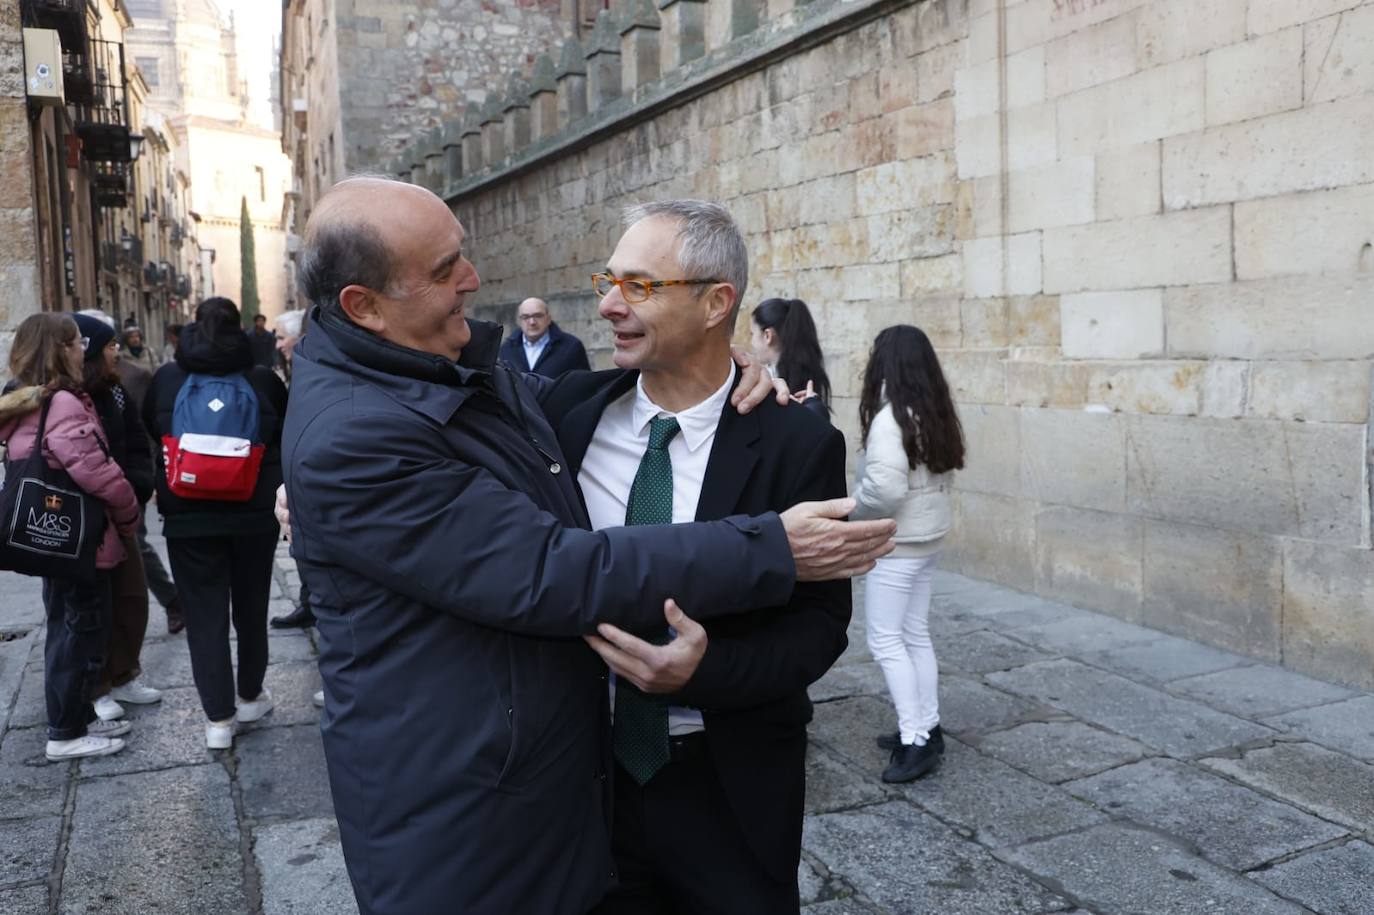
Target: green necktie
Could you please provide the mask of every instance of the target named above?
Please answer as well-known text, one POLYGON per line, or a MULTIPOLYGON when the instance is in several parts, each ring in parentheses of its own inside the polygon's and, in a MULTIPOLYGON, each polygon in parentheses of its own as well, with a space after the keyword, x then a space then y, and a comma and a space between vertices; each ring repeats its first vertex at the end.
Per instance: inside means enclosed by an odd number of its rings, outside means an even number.
MULTIPOLYGON (((640 785, 646 784, 669 760, 668 696, 643 693, 622 677, 616 682, 613 733, 613 747, 616 760, 640 785)), ((651 419, 649 442, 632 484, 627 505, 626 525, 672 523, 673 484, 671 459, 667 449, 670 442, 679 431, 678 421, 672 417, 651 419)), ((652 640, 659 644, 666 643, 668 634, 665 630, 652 640)))

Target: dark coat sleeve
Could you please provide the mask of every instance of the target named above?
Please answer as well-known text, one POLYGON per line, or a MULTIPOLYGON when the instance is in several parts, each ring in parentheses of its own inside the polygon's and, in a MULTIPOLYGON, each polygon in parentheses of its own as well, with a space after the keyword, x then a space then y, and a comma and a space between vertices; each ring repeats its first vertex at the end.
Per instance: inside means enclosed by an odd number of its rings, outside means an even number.
POLYGON ((590 371, 590 364, 585 347, 581 340, 571 335, 568 335, 569 339, 575 346, 570 362, 570 370, 590 371))
POLYGON ((122 414, 125 437, 125 474, 133 488, 140 504, 148 502, 154 493, 154 462, 149 434, 141 418, 133 397, 126 392, 122 414))
MULTIPOLYGON (((848 642, 846 633, 852 612, 851 582, 847 580, 798 583, 788 604, 751 614, 736 631, 722 637, 710 636, 706 653, 691 680, 678 695, 683 704, 709 709, 736 709, 754 707, 796 694, 821 677, 844 651, 848 642)), ((833 429, 820 447, 811 451, 791 503, 844 497, 846 492, 844 435, 833 429)))
POLYGON ((594 532, 566 525, 486 469, 456 459, 436 428, 417 415, 351 415, 346 423, 328 409, 312 420, 299 437, 316 439, 309 450, 294 453, 288 483, 297 558, 344 567, 410 599, 480 625, 534 636, 573 637, 592 632, 599 621, 634 630, 661 625, 663 601, 675 596, 683 607, 708 615, 782 604, 792 592, 795 570, 782 524, 775 514, 688 525, 638 526, 594 532))

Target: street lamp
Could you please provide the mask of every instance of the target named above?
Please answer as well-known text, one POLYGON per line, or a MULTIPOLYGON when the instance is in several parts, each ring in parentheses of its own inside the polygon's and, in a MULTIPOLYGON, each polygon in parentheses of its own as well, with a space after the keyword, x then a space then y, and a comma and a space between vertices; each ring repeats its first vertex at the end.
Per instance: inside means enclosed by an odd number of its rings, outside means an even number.
POLYGON ((128 252, 132 250, 133 242, 133 236, 126 230, 121 229, 121 246, 124 251, 128 252))
POLYGON ((130 147, 130 161, 136 161, 140 156, 142 145, 145 139, 144 135, 131 133, 128 138, 130 147))

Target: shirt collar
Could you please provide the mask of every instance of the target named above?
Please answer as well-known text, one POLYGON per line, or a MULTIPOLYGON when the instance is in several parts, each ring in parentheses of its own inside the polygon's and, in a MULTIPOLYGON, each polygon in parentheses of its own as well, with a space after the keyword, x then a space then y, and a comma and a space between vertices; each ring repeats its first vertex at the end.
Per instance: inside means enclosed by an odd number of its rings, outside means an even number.
POLYGON ((731 360, 729 373, 723 385, 705 400, 681 412, 674 414, 664 410, 653 402, 644 390, 642 374, 637 381, 631 422, 637 435, 644 436, 651 420, 659 416, 674 416, 678 421, 681 435, 689 451, 694 452, 713 435, 719 423, 724 406, 734 385, 737 371, 735 364, 731 360))

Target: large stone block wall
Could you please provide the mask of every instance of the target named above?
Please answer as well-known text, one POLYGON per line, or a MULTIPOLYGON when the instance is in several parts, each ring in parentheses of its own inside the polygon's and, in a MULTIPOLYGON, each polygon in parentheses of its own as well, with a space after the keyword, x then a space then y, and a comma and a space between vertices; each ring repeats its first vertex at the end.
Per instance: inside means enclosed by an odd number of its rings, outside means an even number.
POLYGON ((344 135, 350 147, 349 162, 376 163, 391 157, 397 150, 433 129, 458 124, 469 102, 484 103, 493 90, 503 92, 510 72, 529 68, 538 52, 567 38, 573 23, 563 15, 562 0, 522 0, 496 3, 485 0, 336 0, 337 38, 344 135))
POLYGON ((1374 554, 1370 548, 1370 421, 1374 339, 1374 8, 1373 0, 934 0, 889 4, 815 1, 787 12, 770 4, 757 29, 645 84, 528 145, 481 160, 466 154, 446 183, 484 281, 478 312, 508 320, 521 297, 540 294, 606 365, 608 344, 587 285, 620 236, 619 208, 643 200, 693 195, 726 202, 746 234, 753 263, 746 309, 768 295, 800 296, 813 306, 836 389, 837 422, 857 447, 855 394, 867 349, 877 330, 899 321, 921 325, 935 341, 959 403, 971 452, 956 493, 956 524, 944 565, 1333 678, 1374 685, 1374 554))
POLYGON ((0 223, 5 241, 0 244, 0 376, 8 377, 8 359, 14 331, 23 320, 40 308, 39 276, 30 127, 23 76, 24 66, 20 10, 18 0, 0 0, 0 73, 8 74, 0 83, 0 223))

